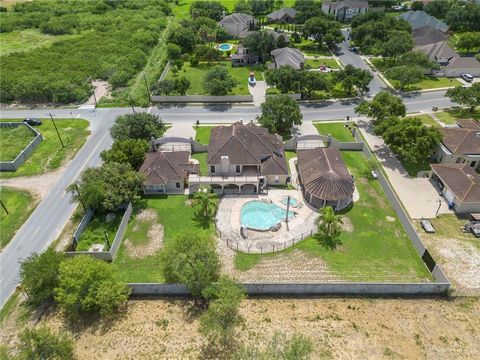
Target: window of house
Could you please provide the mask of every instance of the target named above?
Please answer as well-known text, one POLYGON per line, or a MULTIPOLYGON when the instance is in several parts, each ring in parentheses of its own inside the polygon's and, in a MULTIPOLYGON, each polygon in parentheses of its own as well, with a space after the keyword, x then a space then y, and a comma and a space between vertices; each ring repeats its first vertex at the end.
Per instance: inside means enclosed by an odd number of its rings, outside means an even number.
POLYGON ((277 174, 274 179, 275 184, 276 183, 279 183, 280 178, 279 177, 277 174))
POLYGON ((470 165, 472 168, 475 167, 475 166, 477 162, 478 161, 472 161, 470 164, 470 165))
POLYGON ((181 185, 178 181, 176 184, 176 188, 179 189, 181 188, 181 185))
POLYGON ((236 173, 240 173, 241 172, 240 167, 240 165, 236 165, 236 173))
POLYGON ((212 165, 210 169, 211 174, 212 173, 215 173, 215 166, 212 165))

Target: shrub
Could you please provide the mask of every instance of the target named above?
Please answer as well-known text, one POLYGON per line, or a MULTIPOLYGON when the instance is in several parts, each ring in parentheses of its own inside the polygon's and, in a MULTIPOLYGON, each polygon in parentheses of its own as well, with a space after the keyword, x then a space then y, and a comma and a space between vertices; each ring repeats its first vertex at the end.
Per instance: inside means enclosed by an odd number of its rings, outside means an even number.
POLYGON ((43 360, 70 360, 75 358, 73 339, 64 333, 57 334, 45 327, 36 329, 34 328, 27 328, 20 333, 19 338, 20 341, 18 347, 20 359, 43 360))
POLYGON ((215 66, 205 74, 203 81, 203 87, 206 92, 210 95, 217 96, 222 96, 226 95, 231 92, 234 87, 236 86, 236 82, 228 72, 226 68, 221 66, 215 66))
POLYGON ((165 131, 165 125, 159 116, 154 114, 149 114, 145 112, 138 113, 122 115, 117 117, 114 124, 109 131, 114 140, 141 139, 149 141, 153 137, 158 138, 162 137, 165 131))

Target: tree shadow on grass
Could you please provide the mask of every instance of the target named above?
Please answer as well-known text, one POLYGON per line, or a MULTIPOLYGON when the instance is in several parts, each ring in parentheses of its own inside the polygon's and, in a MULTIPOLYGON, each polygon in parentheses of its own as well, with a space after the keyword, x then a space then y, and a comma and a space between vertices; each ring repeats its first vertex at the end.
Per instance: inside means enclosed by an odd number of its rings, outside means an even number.
POLYGON ((314 237, 319 244, 321 246, 329 250, 335 250, 338 246, 342 245, 342 244, 341 240, 337 237, 332 237, 317 233, 317 234, 314 235, 314 237))

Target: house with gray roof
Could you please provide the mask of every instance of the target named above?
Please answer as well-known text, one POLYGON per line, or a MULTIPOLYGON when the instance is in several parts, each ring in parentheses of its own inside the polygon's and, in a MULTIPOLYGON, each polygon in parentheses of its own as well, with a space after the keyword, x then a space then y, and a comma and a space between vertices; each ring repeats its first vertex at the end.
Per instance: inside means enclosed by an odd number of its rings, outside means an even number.
POLYGON ((249 31, 255 30, 256 21, 254 17, 248 14, 242 13, 233 13, 233 14, 226 16, 217 23, 225 29, 227 33, 233 37, 240 37, 242 33, 249 31))
POLYGON ((333 147, 318 147, 313 149, 297 150, 297 162, 300 182, 306 201, 311 205, 317 208, 325 206, 331 206, 337 211, 346 208, 352 201, 355 188, 354 180, 347 168, 338 149, 333 147))
POLYGON ((148 152, 142 165, 138 171, 144 174, 145 178, 143 188, 145 194, 183 194, 189 174, 199 174, 199 167, 190 157, 190 152, 186 151, 177 151, 167 152, 161 151, 159 152, 148 152))
POLYGON ((342 0, 338 1, 326 1, 322 2, 322 10, 325 14, 334 16, 335 20, 343 22, 350 21, 355 15, 362 14, 367 12, 369 7, 368 5, 368 1, 352 0, 342 0))
POLYGON ((440 129, 443 138, 437 149, 434 151, 433 156, 436 161, 443 164, 454 163, 466 164, 475 169, 480 169, 480 122, 472 119, 459 119, 456 127, 448 127, 440 129))
POLYGON ((456 57, 450 61, 448 65, 444 67, 444 73, 446 77, 460 77, 462 74, 467 73, 473 76, 480 77, 480 62, 474 57, 456 57))
POLYGON ((415 45, 418 46, 433 44, 439 42, 448 41, 448 35, 434 27, 430 25, 426 25, 412 30, 412 37, 413 35, 415 45))
POLYGON ((271 68, 279 68, 282 66, 289 66, 296 70, 300 70, 304 68, 305 58, 303 54, 300 50, 293 48, 286 47, 282 48, 276 49, 271 52, 272 60, 271 68))
POLYGON ((430 26, 435 28, 445 33, 448 31, 448 26, 442 21, 428 14, 424 11, 417 10, 417 11, 411 10, 397 16, 397 18, 402 19, 409 23, 413 30, 426 26, 430 26))
POLYGON ((273 23, 293 23, 297 12, 294 8, 285 7, 271 13, 267 15, 267 21, 273 23))
POLYGON ((421 52, 428 56, 432 60, 436 62, 440 65, 446 66, 454 59, 460 56, 448 45, 447 41, 442 41, 423 45, 415 46, 414 50, 421 52))
POLYGON ((476 213, 480 212, 480 175, 471 167, 467 164, 432 164, 430 178, 437 182, 445 199, 452 205, 456 212, 461 213, 476 213))

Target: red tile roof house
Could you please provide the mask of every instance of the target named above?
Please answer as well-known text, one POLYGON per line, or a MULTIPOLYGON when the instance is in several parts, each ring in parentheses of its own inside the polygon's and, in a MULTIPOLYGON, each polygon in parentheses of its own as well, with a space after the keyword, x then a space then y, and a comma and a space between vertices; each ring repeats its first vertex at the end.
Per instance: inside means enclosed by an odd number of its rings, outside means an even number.
POLYGON ((452 204, 457 213, 476 213, 480 212, 480 175, 475 172, 468 164, 432 164, 431 178, 437 180, 439 185, 442 190, 442 194, 450 204, 452 204))
POLYGON ((443 139, 441 143, 434 152, 433 155, 434 159, 439 163, 451 163, 466 164, 473 169, 480 169, 480 122, 472 119, 461 119, 457 121, 458 127, 441 128, 443 139))
POLYGON ((189 182, 191 191, 198 187, 206 185, 211 186, 216 192, 226 194, 252 194, 260 192, 267 185, 286 185, 289 180, 289 173, 282 140, 278 135, 270 134, 267 129, 251 124, 236 123, 230 126, 220 126, 212 129, 209 143, 207 161, 209 172, 208 176, 200 176, 190 175, 189 182))

